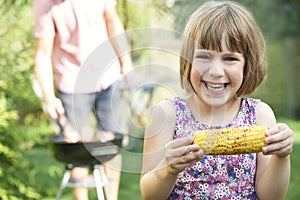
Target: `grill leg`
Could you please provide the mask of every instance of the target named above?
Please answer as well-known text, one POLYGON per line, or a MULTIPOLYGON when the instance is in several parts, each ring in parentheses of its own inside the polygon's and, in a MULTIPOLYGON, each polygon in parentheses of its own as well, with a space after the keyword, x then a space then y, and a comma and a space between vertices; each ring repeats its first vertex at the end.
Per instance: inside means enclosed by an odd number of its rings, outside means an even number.
POLYGON ((102 166, 100 165, 95 165, 94 168, 93 172, 94 176, 95 183, 97 192, 98 200, 109 200, 108 190, 106 184, 107 186, 108 181, 107 177, 104 171, 102 166))
POLYGON ((56 196, 56 200, 59 200, 62 194, 63 190, 67 185, 69 181, 70 177, 71 169, 67 169, 66 172, 65 172, 62 180, 61 183, 59 190, 56 196))
POLYGON ((109 183, 108 177, 106 175, 104 171, 104 169, 102 165, 98 165, 97 167, 99 167, 101 178, 103 185, 104 192, 106 199, 107 200, 109 200, 109 195, 108 186, 107 186, 109 183))

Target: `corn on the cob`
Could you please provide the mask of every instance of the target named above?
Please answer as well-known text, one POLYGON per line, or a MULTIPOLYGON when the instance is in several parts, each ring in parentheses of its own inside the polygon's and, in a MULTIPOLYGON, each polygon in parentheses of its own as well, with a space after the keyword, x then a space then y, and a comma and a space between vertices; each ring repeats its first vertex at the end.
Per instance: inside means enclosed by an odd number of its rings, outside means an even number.
POLYGON ((264 141, 267 131, 267 127, 263 126, 244 126, 246 127, 233 128, 229 128, 206 130, 198 131, 194 133, 194 143, 199 145, 202 150, 203 150, 205 154, 210 155, 221 155, 240 154, 261 152, 262 147, 266 145, 264 141))

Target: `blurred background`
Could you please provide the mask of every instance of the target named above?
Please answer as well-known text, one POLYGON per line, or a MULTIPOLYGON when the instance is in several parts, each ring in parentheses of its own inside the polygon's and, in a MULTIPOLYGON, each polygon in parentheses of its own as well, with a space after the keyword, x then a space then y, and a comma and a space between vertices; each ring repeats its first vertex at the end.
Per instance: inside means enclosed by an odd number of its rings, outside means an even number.
MULTIPOLYGON (((49 151, 46 138, 55 134, 55 130, 42 111, 40 99, 36 95, 33 89, 33 63, 34 41, 31 35, 32 25, 32 0, 0 0, 0 121, 0 199, 53 199, 57 191, 65 168, 64 164, 56 161, 49 151)), ((291 184, 286 199, 299 199, 300 195, 298 187, 300 183, 300 162, 298 158, 300 153, 300 55, 300 1, 296 0, 236 0, 251 10, 263 32, 267 43, 268 57, 268 64, 267 79, 252 96, 261 99, 272 107, 278 120, 289 124, 295 132, 296 139, 292 156, 292 171, 291 184)), ((129 32, 128 37, 133 50, 134 67, 138 68, 153 63, 162 65, 176 71, 178 70, 178 57, 175 53, 180 51, 180 35, 190 14, 204 1, 200 0, 118 0, 117 8, 125 27, 129 32), (160 38, 159 31, 148 37, 142 29, 148 28, 169 30, 177 34, 172 35, 166 40, 160 38), (173 53, 151 50, 144 51, 138 48, 144 46, 150 42, 162 49, 172 49, 173 53)), ((126 172, 122 173, 119 199, 141 199, 139 188, 139 170, 132 172, 126 172)), ((142 148, 143 129, 148 119, 141 122, 132 113, 130 131, 137 138, 130 141, 125 151, 141 154, 142 148)), ((147 109, 160 100, 175 93, 165 93, 163 88, 156 88, 147 96, 139 97, 147 109)), ((70 191, 65 191, 63 199, 72 199, 70 191)), ((130 163, 124 156, 124 167, 130 163)), ((175 73, 167 73, 172 76, 165 78, 172 80, 175 73)), ((142 115, 147 115, 146 109, 142 115)), ((140 166, 140 160, 135 163, 140 166)), ((171 84, 179 84, 177 81, 171 84)))

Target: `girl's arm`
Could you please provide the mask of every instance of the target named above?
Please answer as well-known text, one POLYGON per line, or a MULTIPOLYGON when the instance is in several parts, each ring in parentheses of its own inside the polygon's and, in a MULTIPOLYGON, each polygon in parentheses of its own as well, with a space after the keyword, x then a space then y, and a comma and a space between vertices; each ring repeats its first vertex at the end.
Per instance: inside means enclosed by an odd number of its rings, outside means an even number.
POLYGON ((162 199, 167 199, 171 192, 177 179, 177 175, 186 167, 202 157, 202 153, 197 145, 192 145, 193 137, 187 137, 173 140, 175 121, 175 110, 173 105, 169 101, 165 101, 153 108, 151 115, 151 123, 146 127, 144 143, 143 166, 143 171, 141 176, 140 185, 142 195, 144 199, 153 199, 157 200, 162 199))
POLYGON ((272 110, 268 105, 264 103, 260 103, 257 108, 257 125, 264 125, 269 127, 268 133, 266 138, 267 146, 263 148, 263 153, 259 153, 257 162, 256 183, 255 187, 258 197, 263 200, 267 199, 274 200, 279 199, 283 199, 287 192, 289 184, 290 178, 290 154, 292 150, 294 140, 292 130, 285 124, 277 124, 274 114, 272 110))

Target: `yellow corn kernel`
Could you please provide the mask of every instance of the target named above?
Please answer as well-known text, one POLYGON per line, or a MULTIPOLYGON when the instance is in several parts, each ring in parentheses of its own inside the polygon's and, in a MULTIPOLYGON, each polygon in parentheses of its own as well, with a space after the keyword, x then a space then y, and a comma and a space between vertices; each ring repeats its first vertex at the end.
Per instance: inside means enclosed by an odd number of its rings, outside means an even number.
POLYGON ((263 126, 245 126, 246 127, 216 129, 198 131, 193 134, 194 138, 194 143, 199 145, 202 150, 203 150, 205 154, 210 155, 228 155, 237 154, 256 153, 262 151, 262 147, 266 145, 264 141, 265 137, 266 137, 267 127, 263 126))

